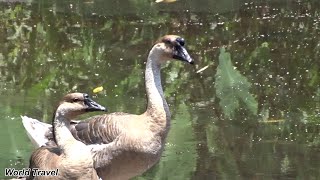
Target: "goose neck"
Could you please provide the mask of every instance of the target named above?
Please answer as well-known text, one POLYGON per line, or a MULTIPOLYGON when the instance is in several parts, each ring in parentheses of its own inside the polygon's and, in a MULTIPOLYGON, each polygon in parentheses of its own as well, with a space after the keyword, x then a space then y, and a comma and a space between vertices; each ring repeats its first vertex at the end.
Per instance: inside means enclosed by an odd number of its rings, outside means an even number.
POLYGON ((70 121, 64 114, 64 113, 57 110, 54 116, 53 123, 54 133, 54 137, 56 141, 56 142, 59 146, 64 147, 69 144, 71 139, 71 141, 75 140, 71 133, 69 129, 70 125, 70 121))
POLYGON ((164 97, 164 95, 161 83, 161 72, 160 74, 161 66, 161 62, 163 62, 164 61, 160 58, 163 57, 153 49, 150 52, 147 62, 146 66, 145 77, 145 82, 148 101, 147 112, 157 124, 164 128, 166 128, 170 119, 170 113, 168 105, 164 97))

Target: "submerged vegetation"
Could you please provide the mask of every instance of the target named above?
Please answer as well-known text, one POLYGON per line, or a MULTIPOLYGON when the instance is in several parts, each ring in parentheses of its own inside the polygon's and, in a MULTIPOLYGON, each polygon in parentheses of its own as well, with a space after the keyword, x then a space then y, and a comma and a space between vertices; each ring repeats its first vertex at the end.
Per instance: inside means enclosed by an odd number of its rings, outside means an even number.
POLYGON ((137 113, 142 112, 145 107, 144 98, 145 94, 143 81, 144 63, 149 49, 157 38, 165 34, 179 34, 186 39, 188 49, 196 61, 196 65, 192 67, 179 63, 169 63, 163 70, 163 82, 166 94, 173 116, 172 125, 164 154, 159 164, 138 179, 232 179, 239 178, 250 179, 262 177, 271 178, 292 177, 300 179, 315 179, 320 176, 319 152, 320 142, 320 7, 318 0, 302 1, 269 1, 262 3, 229 0, 222 3, 206 0, 181 0, 170 3, 143 0, 109 1, 88 0, 84 1, 52 2, 34 1, 26 3, 14 2, 0 2, 0 94, 2 100, 0 104, 0 114, 3 119, 2 143, 1 154, 0 168, 11 167, 23 168, 26 164, 32 149, 19 121, 19 115, 24 114, 49 121, 55 101, 67 92, 73 91, 90 92, 97 87, 104 88, 95 96, 104 102, 106 97, 109 110, 137 113), (197 73, 202 67, 208 67, 197 73))

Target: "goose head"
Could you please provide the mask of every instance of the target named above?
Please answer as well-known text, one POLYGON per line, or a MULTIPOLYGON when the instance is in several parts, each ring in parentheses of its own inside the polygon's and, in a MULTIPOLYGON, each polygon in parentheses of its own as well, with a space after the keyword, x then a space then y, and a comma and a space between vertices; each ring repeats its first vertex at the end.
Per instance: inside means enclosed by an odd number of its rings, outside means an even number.
POLYGON ((184 38, 181 37, 176 35, 166 35, 162 37, 156 42, 156 43, 153 48, 153 51, 157 52, 158 56, 160 54, 162 60, 165 61, 175 59, 175 60, 179 60, 192 64, 194 63, 194 60, 192 59, 187 51, 184 46, 185 46, 185 42, 184 38))
POLYGON ((106 108, 97 103, 90 98, 88 94, 84 93, 70 93, 63 97, 62 101, 60 101, 59 106, 57 110, 69 119, 72 119, 79 115, 83 114, 87 112, 98 111, 106 111, 106 108))

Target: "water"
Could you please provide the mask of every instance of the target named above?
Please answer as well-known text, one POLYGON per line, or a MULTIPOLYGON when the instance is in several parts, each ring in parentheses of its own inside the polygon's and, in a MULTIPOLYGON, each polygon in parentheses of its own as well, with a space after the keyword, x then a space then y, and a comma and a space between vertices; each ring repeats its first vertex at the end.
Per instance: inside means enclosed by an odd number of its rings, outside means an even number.
POLYGON ((91 93, 95 87, 102 85, 105 90, 94 96, 94 100, 108 107, 110 112, 121 111, 138 114, 144 111, 146 105, 143 75, 147 53, 155 40, 165 34, 178 34, 186 39, 188 50, 197 62, 192 66, 178 62, 169 62, 162 70, 163 85, 172 115, 172 126, 161 162, 137 179, 317 179, 320 175, 320 135, 320 91, 319 84, 320 30, 319 1, 236 1, 182 0, 170 3, 156 3, 152 1, 108 1, 90 0, 82 2, 69 0, 65 2, 40 1, 24 2, 0 2, 0 115, 2 122, 0 137, 0 178, 4 178, 4 167, 22 168, 28 165, 28 160, 33 148, 25 133, 19 115, 26 115, 49 122, 56 103, 67 92, 77 91, 91 93))

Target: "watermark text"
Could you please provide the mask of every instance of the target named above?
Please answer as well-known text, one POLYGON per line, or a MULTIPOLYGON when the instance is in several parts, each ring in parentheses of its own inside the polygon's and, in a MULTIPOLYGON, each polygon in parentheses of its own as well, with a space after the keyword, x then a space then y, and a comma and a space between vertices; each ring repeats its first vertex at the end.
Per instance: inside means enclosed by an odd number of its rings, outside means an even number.
POLYGON ((58 169, 48 170, 43 170, 36 168, 25 168, 21 169, 9 168, 5 168, 5 176, 17 176, 22 177, 29 176, 31 175, 35 177, 38 176, 58 176, 59 171, 58 169))

